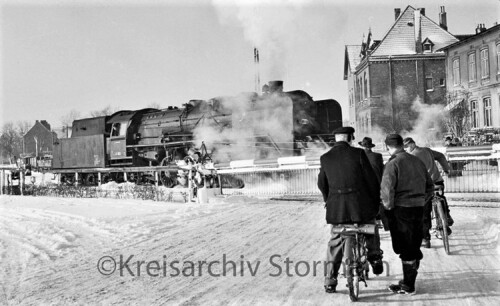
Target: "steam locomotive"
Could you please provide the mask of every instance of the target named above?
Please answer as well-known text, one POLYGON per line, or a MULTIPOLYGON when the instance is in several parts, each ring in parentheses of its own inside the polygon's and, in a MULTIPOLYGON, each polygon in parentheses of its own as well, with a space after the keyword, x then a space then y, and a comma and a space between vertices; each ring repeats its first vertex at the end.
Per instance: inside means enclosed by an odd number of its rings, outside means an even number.
MULTIPOLYGON (((238 159, 263 159, 304 154, 309 144, 326 144, 330 141, 331 132, 342 125, 341 105, 333 99, 314 101, 309 94, 301 90, 283 92, 283 81, 271 81, 263 87, 263 93, 250 92, 237 95, 216 97, 209 100, 192 100, 180 107, 169 107, 161 110, 149 108, 137 110, 122 110, 111 115, 77 120, 73 121, 71 138, 61 139, 54 145, 53 156, 53 172, 62 174, 61 181, 73 182, 78 171, 82 183, 91 185, 96 183, 98 169, 140 167, 140 171, 128 175, 127 179, 139 183, 153 180, 146 167, 173 165, 187 156, 190 149, 199 149, 203 160, 211 160, 216 163, 238 159)), ((105 183, 110 179, 120 181, 125 179, 120 171, 108 172, 100 180, 105 183)), ((160 178, 163 185, 170 187, 170 180, 160 178)), ((162 176, 169 178, 169 171, 164 171, 162 176)), ((172 166, 171 172, 177 172, 176 166, 172 166)))

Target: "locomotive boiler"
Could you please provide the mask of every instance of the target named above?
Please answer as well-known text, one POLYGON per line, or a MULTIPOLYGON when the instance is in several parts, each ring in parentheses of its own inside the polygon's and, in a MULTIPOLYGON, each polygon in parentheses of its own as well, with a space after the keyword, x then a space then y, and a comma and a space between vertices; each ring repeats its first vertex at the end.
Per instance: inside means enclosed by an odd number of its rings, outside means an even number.
MULTIPOLYGON (((304 150, 310 144, 327 144, 331 139, 331 132, 342 125, 342 116, 340 104, 332 99, 315 101, 309 94, 301 90, 283 92, 283 81, 272 81, 265 85, 262 93, 242 93, 238 95, 217 97, 207 100, 192 100, 180 107, 169 107, 161 110, 149 108, 137 110, 123 110, 107 116, 82 119, 73 121, 71 138, 61 139, 54 146, 53 171, 62 173, 62 181, 72 182, 76 179, 74 173, 82 172, 78 178, 85 184, 95 184, 97 169, 139 167, 137 172, 131 174, 126 178, 140 184, 155 179, 143 169, 148 167, 172 165, 172 172, 178 171, 175 166, 176 162, 186 157, 190 148, 201 149, 203 159, 209 159, 216 163, 238 159, 263 159, 304 154, 304 150)), ((102 179, 102 183, 112 179, 118 181, 124 181, 123 173, 117 171, 106 174, 102 179)), ((169 171, 164 171, 160 179, 163 185, 169 185, 169 175, 169 171)))

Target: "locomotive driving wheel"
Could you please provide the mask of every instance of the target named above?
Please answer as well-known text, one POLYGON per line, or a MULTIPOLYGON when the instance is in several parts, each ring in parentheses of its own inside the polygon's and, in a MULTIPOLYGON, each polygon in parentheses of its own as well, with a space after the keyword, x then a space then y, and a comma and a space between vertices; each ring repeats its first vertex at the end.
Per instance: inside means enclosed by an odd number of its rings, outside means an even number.
MULTIPOLYGON (((163 170, 159 172, 159 177, 162 184, 164 186, 168 188, 171 188, 175 186, 176 180, 174 176, 173 178, 168 170, 163 170)), ((165 157, 162 161, 160 165, 161 166, 167 166, 169 162, 169 161, 168 157, 165 157)))

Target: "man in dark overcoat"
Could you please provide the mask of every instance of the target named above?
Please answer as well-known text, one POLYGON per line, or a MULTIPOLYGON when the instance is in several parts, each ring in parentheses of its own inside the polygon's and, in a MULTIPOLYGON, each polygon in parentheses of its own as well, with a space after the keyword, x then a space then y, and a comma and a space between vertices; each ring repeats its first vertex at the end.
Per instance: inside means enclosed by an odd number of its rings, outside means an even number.
MULTIPOLYGON (((372 143, 372 138, 368 137, 364 137, 362 141, 357 143, 364 149, 377 178, 380 185, 384 166, 382 154, 374 152, 373 153, 372 148, 376 146, 372 143)), ((379 212, 377 216, 377 220, 381 220, 384 228, 384 230, 389 230, 387 220, 384 213, 384 208, 381 203, 379 206, 379 212)))
MULTIPOLYGON (((326 220, 328 224, 359 224, 368 223, 375 224, 375 218, 377 214, 380 200, 380 185, 365 153, 362 149, 352 147, 351 143, 354 138, 354 129, 350 127, 342 127, 334 130, 335 143, 331 149, 320 158, 321 166, 318 178, 318 186, 326 203, 326 220)), ((332 293, 336 291, 338 271, 342 263, 344 239, 338 234, 330 232, 331 236, 328 244, 327 255, 327 263, 325 279, 325 292, 332 293)), ((374 275, 383 273, 382 254, 378 232, 374 235, 367 235, 368 260, 372 265, 374 275)))

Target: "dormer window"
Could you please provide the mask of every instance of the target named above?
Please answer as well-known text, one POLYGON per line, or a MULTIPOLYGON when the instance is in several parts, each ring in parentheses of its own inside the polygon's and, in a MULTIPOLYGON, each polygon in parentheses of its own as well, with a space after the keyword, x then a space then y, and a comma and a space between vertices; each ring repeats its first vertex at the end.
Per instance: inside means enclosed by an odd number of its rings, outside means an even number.
POLYGON ((430 39, 427 38, 423 41, 422 45, 422 49, 424 53, 431 53, 433 52, 433 48, 434 44, 430 39))

